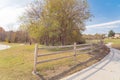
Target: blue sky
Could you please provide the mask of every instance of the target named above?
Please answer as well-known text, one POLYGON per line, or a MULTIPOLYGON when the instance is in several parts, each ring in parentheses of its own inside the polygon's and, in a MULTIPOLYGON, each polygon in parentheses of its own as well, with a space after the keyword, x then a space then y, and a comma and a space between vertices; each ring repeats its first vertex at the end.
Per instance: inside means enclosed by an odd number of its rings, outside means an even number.
POLYGON ((120 32, 120 0, 88 0, 91 13, 94 17, 90 18, 93 20, 87 23, 87 30, 84 32, 86 33, 90 34, 89 33, 93 34, 98 33, 106 33, 110 30, 112 29, 113 30, 116 32, 120 32), (93 25, 95 27, 90 27, 93 25))
MULTIPOLYGON (((102 33, 106 33, 110 30, 112 29, 113 30, 116 32, 120 32, 120 0, 88 0, 89 5, 91 14, 95 17, 90 18, 92 19, 92 21, 88 21, 86 24, 86 31, 83 33, 89 34, 102 33)), ((18 27, 19 26, 17 22, 18 22, 19 16, 20 16, 24 13, 26 5, 30 3, 30 2, 34 0, 0 0, 0 26, 2 26, 5 30, 9 30, 12 29, 16 30, 18 27), (11 27, 12 26, 14 27, 11 27)))

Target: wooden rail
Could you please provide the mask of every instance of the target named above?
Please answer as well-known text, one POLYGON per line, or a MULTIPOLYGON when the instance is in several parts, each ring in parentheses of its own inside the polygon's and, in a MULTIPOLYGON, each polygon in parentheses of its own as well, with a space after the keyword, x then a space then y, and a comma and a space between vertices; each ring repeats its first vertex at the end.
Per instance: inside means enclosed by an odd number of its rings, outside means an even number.
POLYGON ((68 50, 64 51, 61 51, 53 52, 46 54, 41 54, 36 57, 41 57, 50 55, 54 55, 61 54, 67 52, 74 51, 72 50, 68 50))
POLYGON ((37 62, 37 64, 42 63, 48 62, 56 60, 60 60, 61 59, 73 57, 73 55, 69 56, 68 56, 57 58, 46 60, 41 61, 37 62))
POLYGON ((58 60, 65 59, 66 58, 70 58, 74 57, 75 61, 76 61, 77 58, 76 57, 81 54, 79 52, 77 55, 77 51, 82 51, 89 50, 86 52, 81 52, 85 54, 85 53, 89 53, 95 50, 94 48, 93 50, 93 44, 83 44, 77 45, 75 42, 74 45, 59 46, 50 46, 39 48, 37 43, 35 46, 34 57, 34 65, 33 74, 36 74, 37 73, 37 69, 36 68, 37 64, 40 64, 53 61, 58 60), (42 57, 51 55, 64 54, 66 52, 73 52, 73 55, 69 55, 57 58, 56 58, 45 60, 38 61, 38 59, 37 61, 38 57, 42 57), (67 49, 69 50, 62 51, 58 51, 44 54, 40 54, 37 52, 41 49, 57 49, 55 48, 59 49, 64 48, 73 48, 71 50, 67 49))

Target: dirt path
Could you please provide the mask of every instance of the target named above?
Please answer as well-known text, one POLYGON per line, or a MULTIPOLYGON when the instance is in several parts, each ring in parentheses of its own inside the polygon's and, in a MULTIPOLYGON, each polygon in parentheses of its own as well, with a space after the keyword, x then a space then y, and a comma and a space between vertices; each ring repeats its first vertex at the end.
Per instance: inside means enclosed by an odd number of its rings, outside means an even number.
POLYGON ((106 44, 108 47, 111 47, 113 43, 112 42, 108 42, 110 43, 106 44))
POLYGON ((4 45, 0 44, 0 50, 4 50, 10 48, 10 46, 6 45, 4 45))

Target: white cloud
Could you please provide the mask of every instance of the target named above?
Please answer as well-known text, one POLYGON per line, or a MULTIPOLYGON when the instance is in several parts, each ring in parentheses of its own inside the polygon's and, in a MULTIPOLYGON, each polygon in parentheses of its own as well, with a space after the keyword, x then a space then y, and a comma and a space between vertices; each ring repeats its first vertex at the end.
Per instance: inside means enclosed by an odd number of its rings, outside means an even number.
POLYGON ((120 32, 120 20, 118 20, 110 22, 99 24, 87 26, 85 27, 87 28, 85 32, 83 32, 89 34, 102 33, 107 34, 109 30, 114 30, 116 32, 120 32))
POLYGON ((94 25, 86 26, 88 29, 91 28, 111 28, 120 27, 117 25, 120 25, 120 20, 116 20, 118 21, 107 22, 107 23, 98 24, 94 25))
POLYGON ((6 7, 19 6, 25 6, 26 4, 32 2, 30 1, 35 1, 33 0, 0 0, 0 9, 2 7, 6 7))
POLYGON ((22 15, 23 11, 24 13, 24 7, 22 8, 23 7, 19 8, 7 7, 3 9, 0 11, 0 25, 4 27, 6 30, 7 25, 11 24, 15 24, 17 21, 19 16, 22 15))
POLYGON ((4 28, 6 31, 8 29, 8 25, 11 24, 16 25, 19 18, 19 15, 20 17, 23 13, 25 9, 25 6, 32 1, 34 0, 0 0, 0 5, 1 3, 0 8, 0 26, 4 28))

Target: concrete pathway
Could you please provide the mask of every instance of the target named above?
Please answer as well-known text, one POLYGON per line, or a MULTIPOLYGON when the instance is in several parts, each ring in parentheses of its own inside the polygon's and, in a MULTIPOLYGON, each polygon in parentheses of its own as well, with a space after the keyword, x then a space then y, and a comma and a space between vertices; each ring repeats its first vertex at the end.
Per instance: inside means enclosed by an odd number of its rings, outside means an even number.
POLYGON ((4 50, 10 48, 10 46, 6 45, 4 45, 0 44, 0 50, 4 50))
POLYGON ((109 47, 112 47, 110 46, 114 43, 110 42, 107 44, 105 44, 109 47))
POLYGON ((106 57, 96 64, 94 64, 94 65, 87 68, 81 71, 67 77, 63 79, 60 80, 120 80, 120 50, 115 49, 111 48, 111 52, 106 57))

